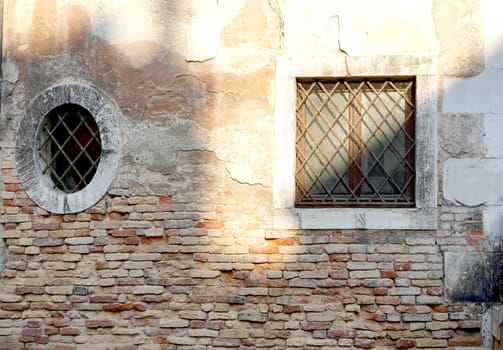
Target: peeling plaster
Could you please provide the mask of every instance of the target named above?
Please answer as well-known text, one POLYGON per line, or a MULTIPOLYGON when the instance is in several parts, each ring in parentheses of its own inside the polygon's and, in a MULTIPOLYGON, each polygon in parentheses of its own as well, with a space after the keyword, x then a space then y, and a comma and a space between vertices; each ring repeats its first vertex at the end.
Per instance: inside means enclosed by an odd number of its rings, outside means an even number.
POLYGON ((146 167, 151 171, 163 174, 172 174, 176 169, 176 152, 196 150, 215 152, 217 158, 223 161, 232 179, 240 183, 270 185, 271 182, 268 165, 272 161, 267 151, 270 147, 266 136, 271 132, 267 127, 267 117, 241 125, 223 127, 210 131, 201 128, 192 120, 170 117, 166 127, 153 127, 147 124, 139 123, 127 123, 124 128, 126 140, 123 149, 123 154, 134 162, 146 167))

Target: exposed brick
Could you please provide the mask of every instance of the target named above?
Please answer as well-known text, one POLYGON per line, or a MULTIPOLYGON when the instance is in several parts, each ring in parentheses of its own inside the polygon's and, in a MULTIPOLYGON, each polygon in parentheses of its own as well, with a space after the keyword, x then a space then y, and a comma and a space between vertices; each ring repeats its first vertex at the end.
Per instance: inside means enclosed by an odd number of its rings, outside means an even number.
POLYGON ((130 303, 121 304, 119 303, 111 303, 113 304, 108 304, 103 306, 103 310, 109 312, 117 312, 128 311, 132 309, 133 307, 134 306, 130 303))
POLYGON ((415 347, 416 343, 413 339, 398 339, 396 343, 396 347, 401 349, 404 348, 411 348, 415 347))
POLYGON ((350 329, 329 329, 327 332, 327 336, 330 338, 348 338, 352 339, 356 338, 356 330, 350 329))
POLYGON ((358 348, 369 349, 373 348, 377 345, 376 344, 374 340, 364 339, 355 339, 354 342, 354 346, 358 348))
POLYGON ((86 320, 85 324, 87 328, 110 328, 114 326, 114 324, 112 320, 108 319, 92 319, 90 320, 86 320))

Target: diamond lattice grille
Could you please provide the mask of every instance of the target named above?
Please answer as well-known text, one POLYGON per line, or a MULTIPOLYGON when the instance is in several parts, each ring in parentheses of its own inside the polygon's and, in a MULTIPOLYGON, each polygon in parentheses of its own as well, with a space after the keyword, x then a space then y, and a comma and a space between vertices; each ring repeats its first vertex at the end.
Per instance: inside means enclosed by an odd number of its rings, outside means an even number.
POLYGON ((406 80, 388 79, 366 80, 298 80, 297 85, 298 94, 297 113, 296 163, 296 202, 298 206, 320 205, 363 206, 414 206, 415 183, 415 95, 414 79, 406 80))
POLYGON ((54 184, 54 188, 58 188, 67 193, 77 192, 89 184, 96 172, 101 156, 101 141, 97 124, 91 114, 81 106, 70 104, 65 104, 54 109, 46 115, 39 138, 39 144, 38 153, 42 162, 42 174, 49 174, 54 184))

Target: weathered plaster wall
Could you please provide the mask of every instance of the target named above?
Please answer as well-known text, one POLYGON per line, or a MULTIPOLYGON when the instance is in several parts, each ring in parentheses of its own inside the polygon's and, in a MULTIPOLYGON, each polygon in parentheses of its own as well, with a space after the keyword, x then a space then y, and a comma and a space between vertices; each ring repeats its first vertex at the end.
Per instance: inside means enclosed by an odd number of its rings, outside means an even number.
MULTIPOLYGON (((116 0, 4 0, 2 112, 0 128, 3 242, 6 248, 0 295, 0 349, 238 349, 439 348, 484 345, 481 333, 483 306, 477 302, 502 297, 496 286, 466 298, 455 290, 490 279, 500 248, 502 214, 499 173, 503 151, 499 135, 503 113, 500 95, 503 41, 500 5, 496 0, 373 1, 295 0, 116 0), (438 60, 438 123, 439 181, 438 230, 276 230, 272 228, 273 198, 275 79, 277 57, 335 56, 424 55, 438 60), (121 139, 121 160, 110 190, 98 203, 81 214, 53 215, 34 205, 20 184, 15 161, 16 135, 30 101, 47 88, 60 83, 84 83, 92 85, 117 105, 121 139), (477 262, 472 273, 451 280, 444 277, 462 274, 459 263, 477 262)), ((393 67, 404 75, 408 67, 393 67)))

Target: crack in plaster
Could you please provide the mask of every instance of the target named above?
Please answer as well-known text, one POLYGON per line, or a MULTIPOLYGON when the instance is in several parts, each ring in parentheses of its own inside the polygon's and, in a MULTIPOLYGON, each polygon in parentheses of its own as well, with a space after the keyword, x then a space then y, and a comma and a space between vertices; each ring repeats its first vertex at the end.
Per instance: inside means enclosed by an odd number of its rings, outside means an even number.
POLYGON ((338 15, 336 15, 331 18, 335 18, 337 21, 338 31, 338 35, 337 39, 338 47, 339 51, 344 54, 345 58, 344 60, 346 72, 347 76, 352 76, 352 75, 349 69, 347 56, 348 57, 349 56, 348 52, 342 48, 341 41, 341 23, 340 16, 338 15))
POLYGON ((239 184, 243 185, 256 186, 258 185, 264 188, 266 188, 267 187, 263 184, 259 182, 251 182, 239 180, 237 177, 233 176, 231 171, 228 167, 227 165, 227 161, 221 157, 219 157, 217 151, 212 150, 205 148, 193 148, 195 149, 191 149, 177 150, 175 159, 178 158, 179 153, 188 152, 205 152, 213 154, 216 160, 223 163, 225 169, 228 174, 230 179, 239 184))
POLYGON ((281 55, 284 50, 284 40, 285 36, 284 25, 284 20, 281 12, 281 8, 278 2, 278 0, 268 0, 268 4, 271 9, 276 16, 278 17, 280 30, 280 36, 281 40, 280 41, 279 52, 281 55), (274 1, 274 6, 272 2, 272 1, 274 1))
MULTIPOLYGON (((124 159, 130 159, 133 163, 144 166, 154 172, 161 174, 169 174, 172 167, 176 166, 176 152, 196 150, 214 152, 217 159, 223 161, 231 179, 242 184, 267 186, 268 178, 263 176, 264 169, 259 165, 264 162, 261 158, 253 162, 246 156, 247 152, 244 145, 240 152, 235 150, 230 153, 225 153, 226 147, 221 147, 220 141, 229 135, 243 134, 252 129, 256 129, 255 120, 253 125, 245 125, 241 124, 232 126, 217 128, 213 131, 209 131, 202 128, 193 120, 174 117, 170 117, 168 127, 150 128, 143 123, 132 123, 124 129, 129 131, 128 139, 123 148, 125 154, 124 159), (159 149, 163 152, 156 152, 144 151, 151 149, 159 149)), ((260 133, 258 130, 253 138, 249 140, 250 144, 256 144, 260 133)))

